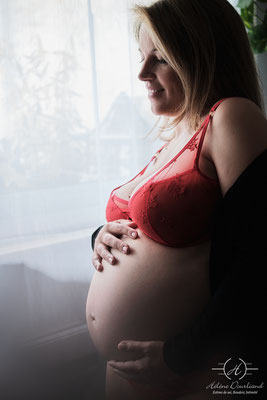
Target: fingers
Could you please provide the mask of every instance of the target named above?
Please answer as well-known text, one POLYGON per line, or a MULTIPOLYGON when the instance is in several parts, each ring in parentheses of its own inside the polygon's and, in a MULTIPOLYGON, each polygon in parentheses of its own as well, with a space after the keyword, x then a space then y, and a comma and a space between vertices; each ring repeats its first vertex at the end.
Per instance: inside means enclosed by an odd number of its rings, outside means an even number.
POLYGON ((101 242, 97 244, 95 250, 96 254, 108 262, 112 265, 115 263, 115 257, 111 254, 106 245, 101 242))
POLYGON ((142 369, 140 363, 139 363, 136 361, 117 361, 111 360, 106 363, 109 365, 113 368, 114 368, 123 372, 126 372, 132 374, 140 373, 140 372, 142 369))
POLYGON ((135 383, 139 383, 145 384, 147 380, 146 379, 142 374, 133 373, 125 372, 115 368, 112 368, 114 372, 122 378, 127 379, 128 381, 130 380, 135 383))
POLYGON ((135 222, 124 219, 120 219, 120 220, 107 223, 101 230, 98 234, 95 243, 94 254, 92 260, 93 265, 98 271, 102 271, 104 269, 102 263, 101 263, 103 259, 113 266, 116 262, 116 258, 111 253, 110 249, 116 249, 125 254, 127 254, 130 252, 130 248, 128 244, 121 240, 122 235, 128 236, 133 239, 136 239, 138 236, 138 232, 134 229, 138 226, 135 222))
POLYGON ((129 246, 125 243, 118 239, 109 235, 111 237, 107 239, 103 238, 103 242, 98 243, 95 247, 95 249, 93 259, 95 261, 94 265, 98 266, 102 259, 106 260, 109 264, 114 265, 116 261, 116 259, 112 254, 109 249, 110 248, 116 248, 125 254, 129 253, 129 246), (108 246, 106 246, 106 243, 108 243, 108 246))
POLYGON ((124 340, 118 344, 119 351, 123 349, 132 353, 133 352, 132 360, 122 361, 109 360, 107 363, 117 374, 124 378, 133 380, 137 382, 151 384, 160 386, 166 383, 170 384, 180 382, 181 378, 167 367, 164 361, 162 351, 164 343, 163 341, 142 341, 124 340), (138 359, 136 355, 138 352, 141 354, 138 359))
POLYGON ((127 361, 123 362, 111 360, 106 363, 112 368, 114 372, 123 378, 127 379, 131 379, 136 382, 143 383, 145 383, 150 380, 148 378, 149 373, 147 372, 147 368, 143 360, 127 361))
POLYGON ((145 360, 143 356, 144 350, 150 342, 139 341, 135 341, 127 340, 128 341, 123 341, 118 344, 118 349, 121 350, 126 351, 130 351, 136 354, 135 358, 136 357, 140 357, 138 359, 125 361, 118 361, 112 360, 108 361, 108 365, 121 371, 133 374, 140 373, 145 364, 145 360))
POLYGON ((102 260, 100 256, 96 255, 94 255, 92 259, 92 263, 95 269, 99 271, 99 272, 103 271, 103 265, 101 264, 101 260, 102 260))
POLYGON ((126 224, 121 222, 122 221, 128 221, 126 220, 120 220, 120 222, 111 222, 107 224, 107 228, 108 232, 114 235, 124 235, 128 236, 133 239, 135 239, 138 237, 138 233, 137 232, 133 227, 134 227, 138 226, 134 223, 132 222, 126 224))
POLYGON ((139 352, 145 353, 148 349, 150 346, 150 344, 151 342, 144 341, 140 341, 128 340, 127 341, 123 341, 118 344, 118 348, 119 350, 135 352, 141 353, 139 352))
POLYGON ((133 221, 124 219, 119 219, 121 220, 114 221, 122 224, 123 224, 132 228, 137 228, 137 224, 133 221))
POLYGON ((122 252, 123 253, 128 254, 130 249, 127 243, 124 242, 119 239, 115 236, 109 233, 105 233, 104 235, 103 233, 102 241, 103 243, 111 248, 116 249, 122 252))

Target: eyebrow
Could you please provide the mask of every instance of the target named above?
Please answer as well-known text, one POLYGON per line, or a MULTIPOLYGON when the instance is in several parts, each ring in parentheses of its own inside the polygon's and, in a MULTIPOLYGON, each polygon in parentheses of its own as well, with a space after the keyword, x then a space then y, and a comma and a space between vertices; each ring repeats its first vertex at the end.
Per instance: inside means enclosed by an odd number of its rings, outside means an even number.
MULTIPOLYGON (((151 53, 158 51, 159 50, 155 48, 151 50, 151 53)), ((138 50, 139 52, 143 52, 142 51, 139 47, 138 50)))

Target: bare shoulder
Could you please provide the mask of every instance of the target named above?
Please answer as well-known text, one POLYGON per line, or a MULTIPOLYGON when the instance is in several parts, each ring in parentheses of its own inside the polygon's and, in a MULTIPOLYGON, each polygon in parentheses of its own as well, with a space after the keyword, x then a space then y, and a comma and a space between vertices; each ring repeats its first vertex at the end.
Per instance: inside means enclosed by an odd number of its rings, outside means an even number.
POLYGON ((263 113, 256 104, 247 99, 239 97, 233 97, 223 101, 218 107, 214 114, 210 125, 209 142, 209 157, 215 166, 220 183, 223 195, 233 184, 240 175, 258 155, 267 149, 267 121, 263 113))

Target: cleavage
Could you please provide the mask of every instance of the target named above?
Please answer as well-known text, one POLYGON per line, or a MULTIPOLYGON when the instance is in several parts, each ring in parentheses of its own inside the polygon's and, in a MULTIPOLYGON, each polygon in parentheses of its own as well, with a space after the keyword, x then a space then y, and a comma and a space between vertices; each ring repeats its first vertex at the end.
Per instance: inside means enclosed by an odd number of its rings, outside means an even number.
POLYGON ((164 147, 158 155, 155 162, 151 161, 148 165, 146 170, 143 175, 142 175, 131 182, 129 182, 119 188, 115 193, 119 197, 127 201, 129 201, 138 190, 148 181, 155 175, 172 159, 184 148, 191 138, 182 134, 178 139, 172 139, 166 147, 164 147), (139 183, 135 184, 138 179, 139 183), (131 194, 127 196, 130 191, 131 194))

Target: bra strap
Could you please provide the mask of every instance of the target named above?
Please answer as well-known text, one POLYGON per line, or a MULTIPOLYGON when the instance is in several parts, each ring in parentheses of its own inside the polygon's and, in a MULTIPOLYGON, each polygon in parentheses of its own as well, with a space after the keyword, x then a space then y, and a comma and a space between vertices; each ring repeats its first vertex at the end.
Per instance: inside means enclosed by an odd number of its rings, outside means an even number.
POLYGON ((224 100, 228 99, 229 98, 224 98, 218 101, 218 102, 214 104, 209 113, 209 116, 213 117, 214 113, 217 108, 224 100))
POLYGON ((201 135, 199 142, 195 163, 198 164, 199 159, 203 143, 207 129, 209 123, 215 112, 215 111, 220 104, 225 100, 228 98, 223 98, 214 104, 210 110, 208 115, 205 121, 204 120, 204 125, 202 129, 203 129, 201 135))

